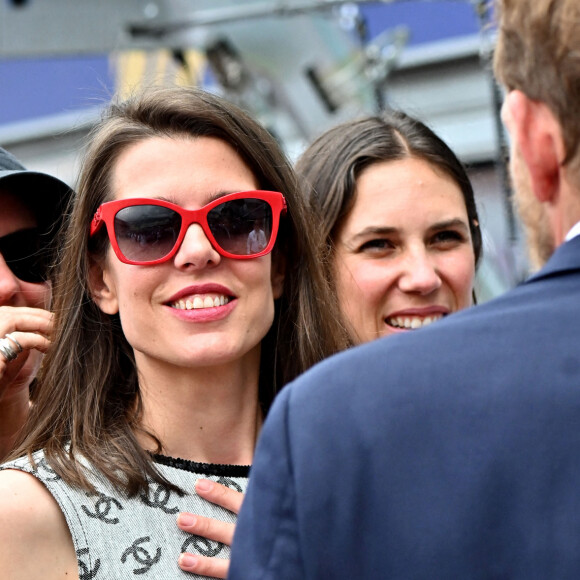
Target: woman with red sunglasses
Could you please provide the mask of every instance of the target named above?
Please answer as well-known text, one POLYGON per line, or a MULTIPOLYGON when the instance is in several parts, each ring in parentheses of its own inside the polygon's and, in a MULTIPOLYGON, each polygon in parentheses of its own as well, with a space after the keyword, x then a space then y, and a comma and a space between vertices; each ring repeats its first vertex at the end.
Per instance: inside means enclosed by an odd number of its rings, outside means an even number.
MULTIPOLYGON (((283 385, 316 362, 345 346, 344 332, 327 298, 330 294, 318 267, 314 229, 290 166, 270 134, 238 108, 220 98, 192 88, 151 89, 123 103, 112 105, 92 136, 83 164, 63 247, 55 292, 55 336, 38 379, 31 415, 11 460, 0 473, 0 510, 4 520, 0 536, 0 568, 7 577, 36 578, 41 561, 43 578, 169 578, 189 575, 177 566, 178 554, 190 554, 197 566, 182 556, 182 568, 201 574, 225 578, 232 527, 211 526, 215 519, 234 524, 236 508, 227 497, 220 501, 228 510, 210 503, 221 484, 240 493, 245 489, 256 439, 273 397, 283 385), (175 525, 178 513, 194 514, 209 533, 193 536, 175 525), (262 232, 260 244, 249 243, 256 224, 262 232)), ((195 525, 181 526, 190 531, 200 530, 195 525)))

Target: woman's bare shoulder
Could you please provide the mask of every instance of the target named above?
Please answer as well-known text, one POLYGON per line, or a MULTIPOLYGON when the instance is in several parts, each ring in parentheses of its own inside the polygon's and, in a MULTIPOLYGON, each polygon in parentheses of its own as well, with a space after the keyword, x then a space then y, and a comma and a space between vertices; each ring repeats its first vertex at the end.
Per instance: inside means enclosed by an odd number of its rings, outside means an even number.
POLYGON ((78 578, 78 570, 73 542, 64 517, 56 501, 43 484, 32 475, 18 470, 7 469, 0 471, 0 568, 6 576, 14 580, 21 580, 39 578, 39 563, 42 563, 42 577, 47 579, 58 578, 78 578))
POLYGON ((5 469, 0 472, 0 504, 3 517, 11 513, 14 517, 29 519, 42 513, 42 518, 37 523, 40 527, 44 524, 43 520, 47 516, 57 516, 60 511, 56 502, 48 490, 38 479, 26 472, 14 469, 5 469))

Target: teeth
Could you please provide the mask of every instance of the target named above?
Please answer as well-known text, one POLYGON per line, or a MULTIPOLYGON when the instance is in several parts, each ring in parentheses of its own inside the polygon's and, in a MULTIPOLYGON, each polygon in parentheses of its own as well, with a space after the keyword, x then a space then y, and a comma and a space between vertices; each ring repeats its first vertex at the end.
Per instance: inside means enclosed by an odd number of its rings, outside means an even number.
POLYGON ((386 322, 391 326, 399 328, 411 329, 415 329, 427 326, 440 319, 444 316, 442 315, 432 315, 424 318, 416 317, 398 317, 387 319, 386 322))
POLYGON ((229 297, 222 295, 212 297, 210 296, 204 296, 196 295, 189 299, 177 301, 171 304, 172 308, 183 310, 201 309, 222 306, 229 302, 229 297))

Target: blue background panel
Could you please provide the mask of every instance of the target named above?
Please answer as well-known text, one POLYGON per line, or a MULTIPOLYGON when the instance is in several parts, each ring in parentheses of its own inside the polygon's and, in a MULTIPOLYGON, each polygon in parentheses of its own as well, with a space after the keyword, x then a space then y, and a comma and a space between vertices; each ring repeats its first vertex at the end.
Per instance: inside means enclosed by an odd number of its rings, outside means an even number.
POLYGON ((361 5, 360 12, 366 17, 370 38, 375 37, 386 29, 402 25, 407 26, 411 32, 408 45, 422 44, 455 37, 479 33, 479 20, 473 3, 468 0, 454 0, 435 2, 418 0, 398 2, 390 4, 381 3, 361 5))
POLYGON ((108 101, 113 90, 114 83, 109 66, 109 58, 105 55, 84 55, 76 57, 37 59, 0 59, 0 124, 11 123, 33 118, 90 108, 108 101))

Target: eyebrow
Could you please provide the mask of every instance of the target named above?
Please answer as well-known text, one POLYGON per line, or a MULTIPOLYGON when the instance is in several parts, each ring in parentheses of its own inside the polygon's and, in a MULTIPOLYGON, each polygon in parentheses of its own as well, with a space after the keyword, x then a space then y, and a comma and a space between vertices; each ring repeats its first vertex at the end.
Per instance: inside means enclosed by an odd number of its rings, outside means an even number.
POLYGON ((207 203, 209 203, 215 200, 230 194, 235 193, 246 191, 250 191, 246 189, 239 190, 241 189, 236 189, 234 190, 221 190, 213 194, 209 197, 207 203))
POLYGON ((449 220, 448 220, 434 224, 429 229, 429 231, 438 231, 451 228, 460 229, 467 233, 470 229, 468 224, 465 220, 458 218, 454 218, 449 220))
POLYGON ((390 227, 373 226, 369 226, 358 232, 352 236, 353 241, 359 238, 364 238, 369 236, 378 235, 390 235, 394 234, 398 232, 398 228, 390 227))
MULTIPOLYGON (((204 202, 202 207, 218 199, 230 194, 235 193, 246 191, 256 191, 256 189, 237 189, 229 191, 221 190, 211 194, 207 196, 204 202)), ((170 197, 164 196, 160 196, 155 198, 156 199, 179 205, 175 199, 170 197)))
MULTIPOLYGON (((380 226, 370 226, 352 236, 353 241, 359 238, 363 238, 374 235, 382 235, 386 236, 395 234, 399 232, 399 229, 394 227, 380 226)), ((464 219, 457 218, 438 222, 429 227, 427 231, 429 232, 442 230, 452 228, 460 229, 466 232, 469 232, 469 227, 464 219)))

